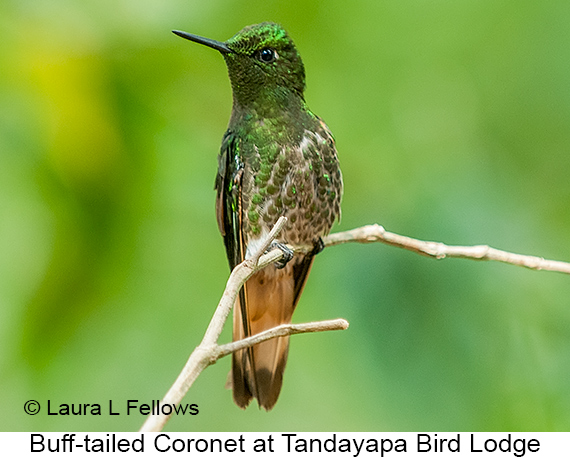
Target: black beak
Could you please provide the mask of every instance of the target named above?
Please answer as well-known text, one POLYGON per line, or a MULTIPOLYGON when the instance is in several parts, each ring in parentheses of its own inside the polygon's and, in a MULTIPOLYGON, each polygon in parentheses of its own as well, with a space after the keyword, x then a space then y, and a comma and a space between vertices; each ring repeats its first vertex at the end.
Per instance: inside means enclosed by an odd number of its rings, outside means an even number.
POLYGON ((185 32, 176 30, 171 31, 177 35, 181 37, 197 43, 205 45, 209 47, 217 50, 223 54, 231 53, 231 50, 225 43, 218 41, 206 38, 185 32))

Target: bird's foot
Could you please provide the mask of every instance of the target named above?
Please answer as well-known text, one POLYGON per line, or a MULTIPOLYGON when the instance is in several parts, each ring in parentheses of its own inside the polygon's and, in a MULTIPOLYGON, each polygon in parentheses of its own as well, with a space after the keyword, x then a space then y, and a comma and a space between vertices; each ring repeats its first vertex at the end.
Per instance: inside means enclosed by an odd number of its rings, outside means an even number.
POLYGON ((281 269, 285 267, 289 261, 293 258, 294 252, 284 244, 276 241, 273 241, 269 247, 268 251, 276 248, 282 251, 283 257, 277 261, 275 263, 276 268, 281 269))
POLYGON ((325 245, 321 237, 320 237, 315 241, 314 246, 311 252, 311 255, 316 255, 323 251, 325 247, 325 245))

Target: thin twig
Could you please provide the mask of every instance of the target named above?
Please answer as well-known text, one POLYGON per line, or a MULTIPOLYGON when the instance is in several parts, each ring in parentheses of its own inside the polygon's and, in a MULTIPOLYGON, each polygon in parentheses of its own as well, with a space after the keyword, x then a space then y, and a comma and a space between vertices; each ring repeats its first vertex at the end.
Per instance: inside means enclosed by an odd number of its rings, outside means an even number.
POLYGON ((268 250, 271 244, 275 239, 276 237, 281 231, 287 222, 287 218, 283 216, 278 219, 278 220, 270 232, 265 240, 250 260, 254 265, 258 265, 261 255, 268 250))
POLYGON ((539 257, 527 255, 522 255, 496 249, 486 245, 468 246, 451 246, 438 242, 424 241, 400 235, 386 231, 381 225, 369 225, 347 231, 333 234, 323 238, 323 242, 327 247, 350 242, 367 243, 378 242, 402 248, 437 259, 452 258, 462 258, 474 260, 496 261, 536 270, 545 270, 570 274, 570 263, 561 261, 549 260, 539 257))
POLYGON ((298 324, 283 324, 249 337, 219 346, 216 348, 216 359, 230 354, 237 351, 276 337, 284 336, 303 333, 310 333, 335 330, 345 330, 349 327, 349 323, 344 319, 341 318, 337 319, 298 324))
MULTIPOLYGON (((201 343, 192 353, 182 371, 163 399, 162 404, 179 404, 195 380, 206 367, 216 362, 220 358, 234 352, 272 338, 300 333, 346 329, 349 323, 343 319, 302 324, 282 325, 244 339, 220 346, 217 343, 224 324, 230 313, 240 289, 251 275, 270 264, 281 259, 284 253, 278 249, 265 252, 283 227, 287 220, 281 217, 259 250, 251 257, 234 268, 227 282, 226 288, 201 343)), ((332 234, 322 238, 326 248, 350 242, 365 243, 378 242, 402 248, 437 259, 452 258, 460 258, 496 261, 537 270, 545 270, 570 274, 570 263, 545 259, 539 257, 517 254, 495 249, 485 245, 471 246, 450 246, 439 242, 423 241, 389 232, 379 225, 369 225, 347 231, 332 234)), ((171 415, 151 415, 143 425, 140 431, 161 431, 171 415)), ((294 246, 294 252, 310 252, 314 246, 294 246)))
MULTIPOLYGON (((220 358, 233 352, 269 339, 290 334, 343 329, 348 328, 348 323, 343 320, 281 326, 237 342, 219 347, 217 343, 225 322, 234 304, 240 289, 251 275, 270 264, 279 260, 283 255, 282 250, 276 249, 263 254, 287 221, 286 217, 281 217, 268 236, 266 240, 252 258, 246 260, 234 268, 227 282, 226 288, 212 318, 201 343, 195 349, 190 356, 182 371, 161 402, 163 404, 178 405, 182 400, 195 380, 206 367, 214 363, 220 358)), ((172 415, 157 414, 149 416, 141 428, 142 432, 161 431, 172 415)))

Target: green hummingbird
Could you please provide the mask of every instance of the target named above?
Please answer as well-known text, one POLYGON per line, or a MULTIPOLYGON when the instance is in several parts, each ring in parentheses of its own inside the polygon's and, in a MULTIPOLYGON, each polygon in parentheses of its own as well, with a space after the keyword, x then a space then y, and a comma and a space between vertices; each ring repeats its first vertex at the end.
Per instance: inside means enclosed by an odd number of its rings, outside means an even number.
MULTIPOLYGON (((233 340, 238 340, 285 323, 289 323, 306 281, 315 256, 323 248, 322 237, 328 234, 335 220, 340 218, 340 207, 343 185, 334 138, 326 124, 308 109, 304 98, 305 72, 301 57, 290 37, 280 25, 266 22, 246 27, 224 43, 179 31, 172 32, 182 37, 218 50, 223 56, 227 65, 233 96, 233 105, 228 128, 223 138, 215 182, 217 223, 223 237, 230 269, 254 254, 280 216, 287 216, 288 222, 276 240, 282 248, 285 244, 314 246, 310 253, 285 256, 285 261, 268 267, 252 276, 243 287, 234 307, 233 340)), ((245 409, 253 397, 264 410, 271 410, 279 397, 288 353, 289 337, 279 337, 233 354, 230 377, 235 404, 245 409)))

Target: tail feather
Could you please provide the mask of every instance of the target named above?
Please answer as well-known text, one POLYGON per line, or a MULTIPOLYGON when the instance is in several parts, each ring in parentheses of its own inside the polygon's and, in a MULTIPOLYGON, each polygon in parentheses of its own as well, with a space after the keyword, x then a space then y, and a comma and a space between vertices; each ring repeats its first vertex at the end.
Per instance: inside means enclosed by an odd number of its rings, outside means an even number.
MULTIPOLYGON (((312 256, 295 257, 285 268, 281 269, 270 266, 252 276, 246 283, 234 308, 234 341, 245 337, 242 310, 246 312, 250 332, 253 335, 282 324, 290 323, 298 299, 313 261, 312 256), (245 306, 241 306, 241 300, 245 300, 245 306)), ((247 407, 252 398, 257 398, 260 407, 269 410, 273 408, 280 393, 289 347, 289 336, 272 339, 254 346, 251 350, 241 350, 233 354, 232 373, 233 395, 235 403, 242 408, 247 407)))
MULTIPOLYGON (((249 369, 248 364, 248 351, 243 350, 232 353, 232 368, 230 374, 231 383, 229 382, 233 391, 233 395, 234 401, 240 408, 245 409, 249 404, 253 396, 252 392, 247 381, 246 373, 249 369)), ((242 316, 242 308, 241 303, 244 299, 241 292, 234 306, 233 329, 233 340, 236 341, 246 337, 244 330, 242 316)))

